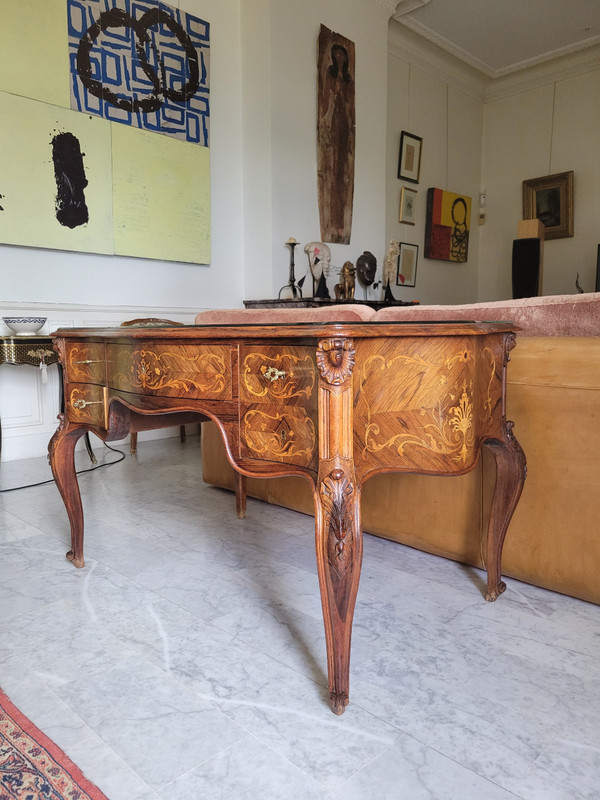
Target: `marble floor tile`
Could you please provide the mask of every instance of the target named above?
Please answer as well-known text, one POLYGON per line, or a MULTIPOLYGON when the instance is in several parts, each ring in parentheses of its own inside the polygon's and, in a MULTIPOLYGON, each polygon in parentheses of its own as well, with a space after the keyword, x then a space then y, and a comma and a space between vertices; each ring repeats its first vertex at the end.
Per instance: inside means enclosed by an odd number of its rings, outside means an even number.
POLYGON ((68 755, 84 773, 88 779, 98 786, 109 800, 159 800, 160 795, 151 788, 130 765, 96 734, 91 733, 89 737, 75 745, 65 749, 68 755))
POLYGON ((255 800, 262 797, 271 800, 290 800, 294 798, 305 800, 334 800, 335 796, 301 770, 254 737, 248 736, 162 789, 160 793, 162 800, 179 800, 183 797, 190 798, 209 798, 213 800, 255 800))
POLYGON ((347 780, 336 792, 340 800, 366 800, 371 797, 380 800, 483 800, 514 800, 518 795, 500 787, 438 752, 407 736, 403 735, 388 749, 366 767, 347 780))
POLYGON ((243 737, 244 731, 213 705, 203 700, 157 668, 138 657, 133 657, 58 686, 56 692, 72 710, 87 721, 90 728, 152 788, 156 790, 197 766, 243 737))
MULTIPOLYGON (((199 437, 190 436, 184 445, 176 438, 140 442, 137 457, 121 457, 93 440, 102 468, 79 475, 86 522, 86 567, 78 571, 65 557, 70 536, 62 500, 52 483, 0 494, 0 688, 86 772, 111 800, 171 800, 182 797, 206 800, 497 800, 597 800, 600 759, 600 607, 509 579, 506 593, 494 604, 484 602, 484 572, 367 534, 353 635, 350 706, 339 719, 329 711, 325 651, 311 517, 249 499, 246 519, 237 519, 232 493, 202 484, 199 437)), ((0 475, 0 487, 48 478, 46 458, 9 465, 12 475, 0 475)), ((90 468, 86 452, 76 453, 77 469, 90 468)))

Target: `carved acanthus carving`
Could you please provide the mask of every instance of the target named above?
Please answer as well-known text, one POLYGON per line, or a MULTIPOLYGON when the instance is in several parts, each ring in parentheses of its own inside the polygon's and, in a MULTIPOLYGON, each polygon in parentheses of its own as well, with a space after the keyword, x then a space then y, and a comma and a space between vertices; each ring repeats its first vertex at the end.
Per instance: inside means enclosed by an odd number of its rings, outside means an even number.
POLYGON ((346 546, 346 538, 352 527, 352 515, 348 507, 348 499, 354 494, 354 487, 348 479, 340 469, 334 469, 322 482, 322 500, 328 520, 328 559, 330 564, 335 567, 346 559, 349 555, 346 546))
POLYGON ((322 378, 331 385, 341 385, 351 376, 355 360, 355 352, 352 339, 336 338, 319 341, 316 358, 322 378))
POLYGON ((516 345, 517 340, 516 333, 510 332, 511 333, 505 334, 504 341, 505 350, 504 355, 504 363, 507 364, 510 359, 510 353, 516 345))
POLYGON ((348 575, 352 568, 354 559, 354 545, 353 524, 355 487, 341 469, 334 469, 323 480, 321 486, 321 499, 325 517, 324 521, 327 534, 326 550, 336 607, 342 621, 346 617, 349 593, 351 586, 348 575))

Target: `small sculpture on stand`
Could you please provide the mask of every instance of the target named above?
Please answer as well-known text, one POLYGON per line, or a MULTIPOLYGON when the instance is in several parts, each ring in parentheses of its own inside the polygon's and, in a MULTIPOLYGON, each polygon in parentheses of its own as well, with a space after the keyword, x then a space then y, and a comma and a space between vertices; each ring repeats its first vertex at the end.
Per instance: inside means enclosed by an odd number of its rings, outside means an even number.
POLYGON ((377 262, 375 256, 369 251, 364 251, 362 255, 358 258, 356 266, 356 271, 359 282, 365 289, 365 299, 367 299, 367 290, 369 286, 373 284, 375 278, 377 267, 377 262))
POLYGON ((397 264, 399 253, 399 242, 391 240, 387 253, 384 260, 383 271, 384 301, 389 302, 396 300, 391 290, 391 286, 395 281, 397 270, 397 264))
POLYGON ((326 281, 329 274, 331 257, 330 248, 325 244, 321 242, 310 242, 305 245, 304 250, 308 256, 310 269, 313 279, 313 298, 329 299, 330 296, 326 281))
POLYGON ((350 300, 354 298, 355 286, 355 268, 351 261, 346 261, 343 266, 340 272, 341 282, 335 285, 334 289, 335 289, 336 300, 350 300))
POLYGON ((292 237, 290 237, 285 244, 290 247, 290 255, 289 278, 288 283, 279 290, 278 299, 281 299, 281 293, 285 290, 290 290, 292 297, 291 299, 302 298, 302 292, 300 286, 296 284, 295 274, 294 270, 295 266, 294 259, 294 248, 300 243, 292 237))

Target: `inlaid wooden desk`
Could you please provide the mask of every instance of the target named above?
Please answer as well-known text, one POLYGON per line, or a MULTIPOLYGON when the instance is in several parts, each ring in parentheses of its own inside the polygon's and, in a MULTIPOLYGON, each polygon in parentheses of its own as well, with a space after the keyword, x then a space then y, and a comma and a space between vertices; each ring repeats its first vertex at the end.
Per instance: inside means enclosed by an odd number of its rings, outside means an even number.
POLYGON ((506 530, 521 493, 525 474, 525 457, 505 417, 505 374, 509 353, 515 343, 514 327, 506 323, 458 323, 349 323, 182 327, 174 328, 63 329, 55 334, 64 380, 65 411, 49 447, 52 470, 67 509, 71 527, 71 549, 66 555, 77 567, 83 567, 83 511, 74 468, 74 446, 81 435, 90 430, 106 441, 121 438, 129 432, 164 426, 166 414, 173 425, 205 419, 215 420, 223 435, 230 461, 240 474, 256 477, 302 474, 311 484, 314 496, 317 562, 325 627, 331 708, 340 715, 348 702, 351 628, 362 558, 360 495, 365 479, 379 472, 411 472, 435 475, 460 475, 474 468, 483 445, 492 449, 498 468, 487 539, 487 600, 495 600, 505 587, 500 574, 501 551, 506 530))

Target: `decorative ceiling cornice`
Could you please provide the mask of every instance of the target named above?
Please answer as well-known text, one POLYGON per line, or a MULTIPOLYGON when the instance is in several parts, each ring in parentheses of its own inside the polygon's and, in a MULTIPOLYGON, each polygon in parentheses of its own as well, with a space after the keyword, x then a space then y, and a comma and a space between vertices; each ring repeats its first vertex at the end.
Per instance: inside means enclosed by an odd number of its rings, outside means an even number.
POLYGON ((387 15, 388 19, 392 17, 396 13, 396 9, 398 4, 398 0, 366 0, 370 3, 379 6, 387 15))
POLYGON ((438 79, 444 81, 468 95, 483 101, 490 79, 478 71, 399 24, 391 23, 389 32, 388 47, 390 56, 403 60, 407 60, 418 68, 438 79))
POLYGON ((524 92, 529 91, 560 81, 568 79, 594 71, 600 70, 600 44, 565 55, 552 61, 547 61, 495 79, 489 82, 485 94, 485 102, 491 102, 524 92))
POLYGON ((390 56, 409 61, 418 68, 464 92, 485 102, 493 102, 510 96, 529 91, 596 70, 600 70, 600 44, 563 55, 553 60, 529 66, 519 71, 493 78, 457 57, 400 23, 392 22, 390 25, 388 47, 390 56))

